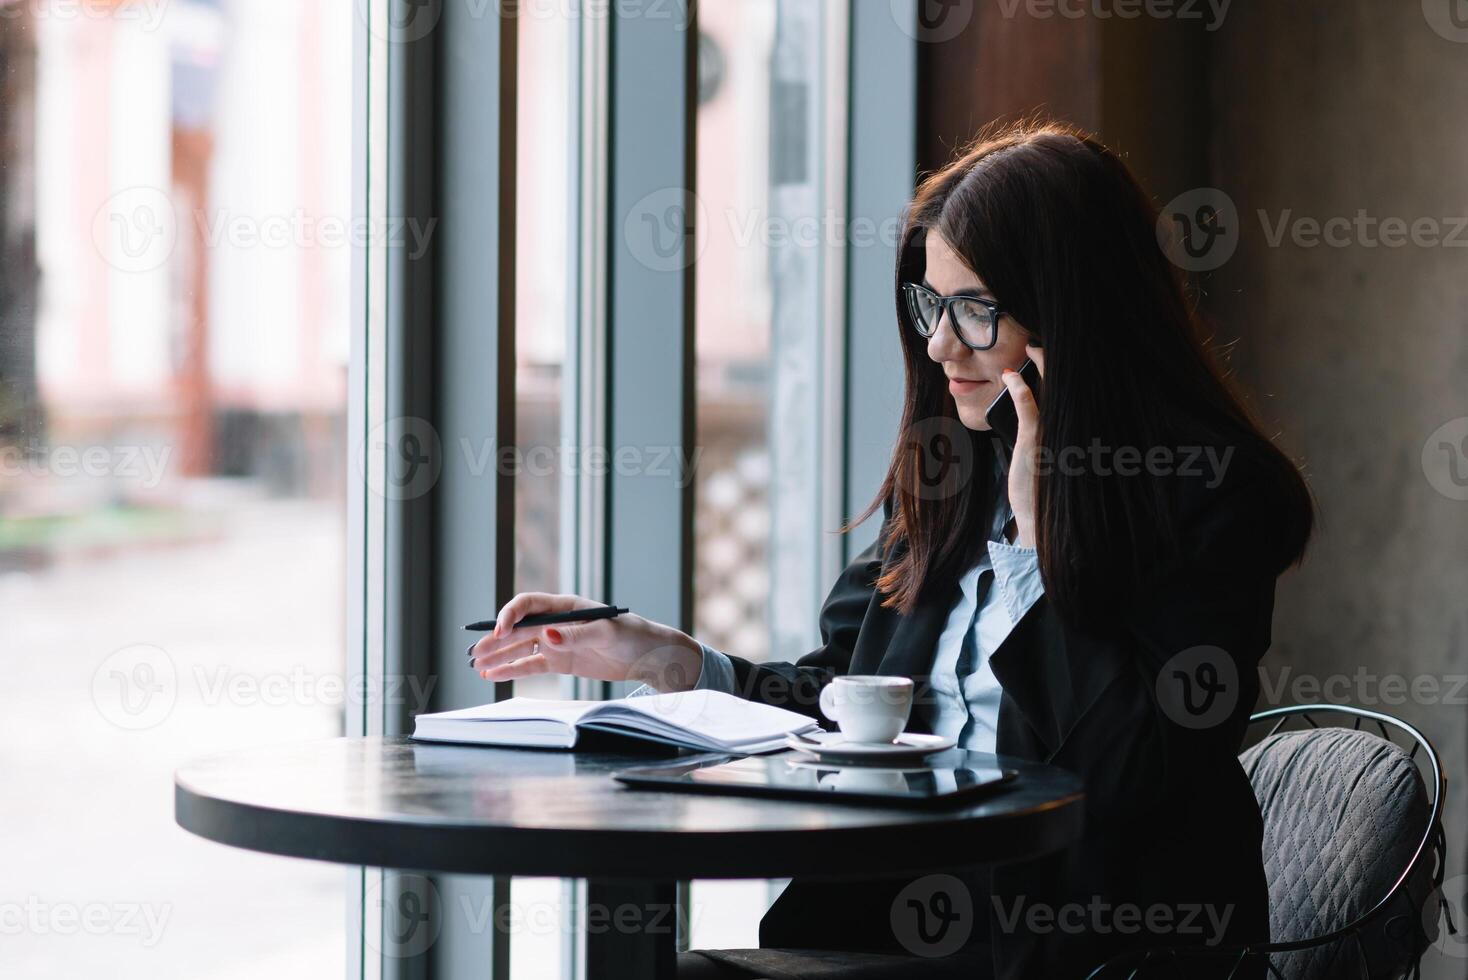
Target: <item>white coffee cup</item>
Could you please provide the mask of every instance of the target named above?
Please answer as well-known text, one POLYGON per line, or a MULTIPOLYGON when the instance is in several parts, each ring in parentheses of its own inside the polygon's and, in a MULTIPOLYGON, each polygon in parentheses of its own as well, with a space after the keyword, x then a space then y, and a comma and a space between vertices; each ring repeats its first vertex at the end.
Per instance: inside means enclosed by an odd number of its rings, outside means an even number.
POLYGON ((914 684, 910 678, 893 676, 863 675, 844 675, 835 678, 822 689, 819 702, 822 713, 838 724, 842 733, 850 740, 860 742, 889 743, 905 730, 913 698, 914 684))

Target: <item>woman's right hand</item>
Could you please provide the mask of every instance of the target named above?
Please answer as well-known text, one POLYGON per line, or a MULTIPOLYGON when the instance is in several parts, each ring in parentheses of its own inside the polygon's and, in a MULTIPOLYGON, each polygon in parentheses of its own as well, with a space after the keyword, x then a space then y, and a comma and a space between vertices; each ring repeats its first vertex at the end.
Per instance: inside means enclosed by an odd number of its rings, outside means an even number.
POLYGON ((521 592, 504 605, 497 615, 495 629, 470 646, 471 665, 486 681, 506 681, 546 673, 568 674, 596 680, 641 682, 665 692, 690 690, 699 677, 703 658, 697 641, 678 630, 631 613, 596 621, 514 629, 514 624, 527 615, 600 607, 605 604, 575 595, 521 592))

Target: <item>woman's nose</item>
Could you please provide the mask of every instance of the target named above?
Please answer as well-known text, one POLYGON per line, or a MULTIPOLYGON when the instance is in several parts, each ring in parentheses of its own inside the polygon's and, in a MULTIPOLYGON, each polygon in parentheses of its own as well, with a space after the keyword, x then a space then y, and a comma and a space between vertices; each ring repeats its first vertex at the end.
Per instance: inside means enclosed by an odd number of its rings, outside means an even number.
POLYGON ((948 313, 943 311, 933 333, 928 339, 927 347, 930 358, 937 362, 961 359, 968 350, 958 339, 949 321, 948 313))

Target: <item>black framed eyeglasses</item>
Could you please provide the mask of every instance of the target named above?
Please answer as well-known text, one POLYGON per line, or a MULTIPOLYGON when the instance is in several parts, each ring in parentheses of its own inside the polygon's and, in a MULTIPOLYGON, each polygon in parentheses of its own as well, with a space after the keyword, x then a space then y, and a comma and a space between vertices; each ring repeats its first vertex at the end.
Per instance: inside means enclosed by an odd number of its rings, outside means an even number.
POLYGON ((917 283, 905 282, 902 287, 912 324, 919 334, 925 338, 931 338, 939 326, 945 312, 959 340, 971 350, 988 350, 996 344, 998 336, 998 320, 1005 313, 994 301, 970 295, 941 296, 917 283))

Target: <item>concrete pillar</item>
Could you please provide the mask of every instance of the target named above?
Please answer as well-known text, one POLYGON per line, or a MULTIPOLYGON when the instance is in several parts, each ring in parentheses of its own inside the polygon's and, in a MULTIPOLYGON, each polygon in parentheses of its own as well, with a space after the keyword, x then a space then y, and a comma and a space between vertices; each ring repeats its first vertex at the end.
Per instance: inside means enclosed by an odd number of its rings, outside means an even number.
MULTIPOLYGON (((1321 525, 1307 563, 1281 582, 1268 673, 1271 682, 1333 678, 1340 688, 1323 696, 1362 703, 1416 722, 1434 740, 1448 767, 1448 878, 1463 874, 1468 853, 1465 802, 1468 690, 1458 689, 1468 670, 1468 488, 1468 313, 1468 158, 1462 97, 1468 86, 1468 30, 1454 31, 1446 0, 1437 19, 1430 3, 1341 0, 1335 3, 1237 3, 1211 41, 1211 184, 1229 194, 1239 210, 1238 250, 1206 280, 1208 307, 1240 342, 1234 362, 1263 416, 1278 425, 1282 443, 1302 459, 1320 504, 1321 525), (1438 688, 1436 696, 1400 698, 1379 679, 1394 673, 1438 688), (1332 244, 1310 223, 1334 220, 1332 244), (1394 246, 1396 223, 1401 221, 1407 241, 1394 246)), ((1433 954, 1427 976, 1463 977, 1465 960, 1433 954)), ((1311 692, 1286 686, 1277 700, 1290 703, 1311 692)), ((1449 899, 1462 902, 1463 881, 1449 899)))

